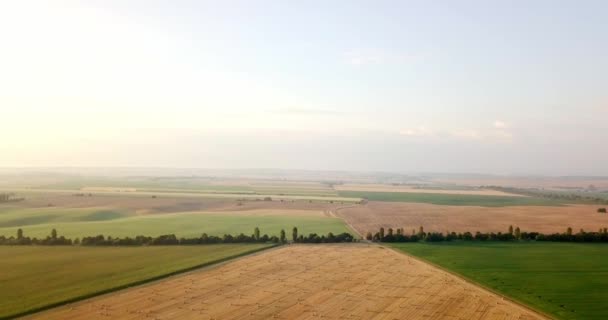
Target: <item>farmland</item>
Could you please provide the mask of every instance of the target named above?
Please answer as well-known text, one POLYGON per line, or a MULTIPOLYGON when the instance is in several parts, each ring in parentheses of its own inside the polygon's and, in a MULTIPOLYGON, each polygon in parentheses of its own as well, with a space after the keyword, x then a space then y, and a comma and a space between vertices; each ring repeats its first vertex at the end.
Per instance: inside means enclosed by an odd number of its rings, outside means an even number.
POLYGON ((341 184, 334 187, 337 191, 348 191, 371 192, 386 192, 393 193, 397 192, 408 193, 447 194, 460 195, 500 196, 518 196, 520 195, 500 191, 475 187, 449 186, 417 186, 397 185, 375 184, 341 184))
MULTIPOLYGON (((96 221, 60 222, 39 223, 34 225, 20 226, 28 237, 47 237, 54 227, 61 235, 71 238, 96 235, 100 234, 115 237, 133 236, 137 235, 156 236, 167 234, 174 234, 179 237, 197 237, 204 233, 211 235, 237 234, 242 233, 249 235, 253 233, 253 228, 260 227, 262 234, 278 235, 281 229, 288 231, 297 226, 301 234, 316 233, 320 234, 350 232, 342 219, 323 216, 312 212, 310 216, 299 211, 290 216, 288 211, 274 212, 269 210, 253 214, 245 212, 219 212, 213 213, 205 212, 199 213, 195 212, 155 215, 144 215, 117 219, 96 221)), ((15 234, 17 226, 0 228, 0 235, 10 236, 15 234)))
POLYGON ((404 228, 409 231, 422 225, 427 231, 442 232, 452 231, 457 232, 504 232, 508 229, 509 225, 518 226, 524 231, 532 231, 548 233, 563 232, 570 226, 575 230, 597 231, 599 227, 608 227, 608 216, 597 212, 598 205, 566 205, 557 207, 551 206, 518 206, 496 207, 459 206, 436 205, 420 203, 385 202, 370 202, 364 205, 354 206, 337 210, 336 215, 343 218, 354 228, 363 234, 368 231, 376 232, 380 227, 390 228, 404 228))
POLYGON ((226 244, 220 245, 167 247, 6 247, 0 247, 0 283, 0 318, 33 310, 65 301, 156 278, 165 275, 237 256, 267 247, 261 244, 239 245, 226 244))
POLYGON ((276 200, 262 201, 226 198, 188 197, 177 196, 173 193, 155 197, 143 197, 130 192, 120 194, 76 193, 72 194, 46 190, 20 193, 26 200, 12 203, 0 204, 0 235, 9 236, 15 235, 17 228, 22 228, 28 237, 46 237, 54 227, 60 234, 70 238, 102 234, 108 236, 119 237, 139 235, 154 236, 174 233, 179 237, 197 237, 204 233, 211 235, 235 234, 242 233, 250 235, 256 226, 269 235, 278 235, 281 229, 288 230, 295 226, 299 228, 301 234, 316 233, 320 234, 350 232, 342 220, 328 214, 341 204, 328 201, 299 200, 285 201, 276 200))
POLYGON ((608 313, 605 303, 608 298, 608 293, 605 289, 608 285, 608 247, 604 244, 538 243, 486 243, 457 242, 437 244, 396 244, 394 247, 443 267, 490 288, 552 315, 560 319, 607 319, 608 313))
POLYGON ((293 245, 235 261, 227 264, 154 283, 149 285, 130 289, 36 314, 31 317, 37 319, 173 318, 188 319, 305 319, 321 317, 332 319, 346 318, 427 319, 545 319, 543 317, 437 269, 391 250, 373 245, 293 245))
POLYGON ((558 206, 564 203, 557 200, 541 198, 505 195, 461 194, 439 193, 392 192, 353 191, 339 191, 340 197, 355 198, 364 198, 373 201, 400 202, 405 202, 426 203, 440 205, 479 206, 492 207, 515 206, 558 206))

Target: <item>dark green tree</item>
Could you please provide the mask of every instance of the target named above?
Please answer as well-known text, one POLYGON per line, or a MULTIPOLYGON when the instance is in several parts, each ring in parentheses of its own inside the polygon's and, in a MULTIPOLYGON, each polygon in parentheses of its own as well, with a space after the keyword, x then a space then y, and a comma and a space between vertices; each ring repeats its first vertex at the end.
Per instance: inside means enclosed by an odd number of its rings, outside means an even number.
POLYGON ((297 227, 294 226, 292 230, 292 240, 295 242, 297 242, 298 238, 298 231, 297 227))
POLYGON ((512 235, 513 235, 514 229, 513 231, 513 227, 511 224, 509 227, 509 234, 512 235))
POLYGON ((51 237, 52 239, 56 239, 57 237, 57 233, 56 229, 52 229, 51 233, 51 237))
POLYGON ((383 227, 381 227, 380 230, 380 238, 381 242, 383 240, 385 235, 385 231, 383 227))
POLYGON ((286 234, 284 230, 282 229, 281 228, 280 235, 280 242, 284 243, 285 241, 286 243, 286 234))
POLYGON ((20 227, 17 231, 17 239, 20 240, 23 238, 23 231, 20 227))
POLYGON ((255 227, 254 232, 254 237, 256 241, 259 241, 260 239, 260 231, 258 227, 255 227))

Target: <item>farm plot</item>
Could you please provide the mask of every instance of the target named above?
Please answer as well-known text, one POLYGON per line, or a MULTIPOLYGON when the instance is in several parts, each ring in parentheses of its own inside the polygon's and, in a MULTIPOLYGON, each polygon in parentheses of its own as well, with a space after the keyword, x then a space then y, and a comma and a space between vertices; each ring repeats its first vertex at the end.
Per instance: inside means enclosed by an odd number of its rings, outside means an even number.
POLYGON ((398 202, 425 203, 440 205, 469 206, 499 207, 510 206, 560 206, 566 202, 553 199, 508 195, 459 194, 421 192, 420 193, 408 192, 383 192, 361 191, 340 191, 338 194, 343 197, 358 198, 363 198, 372 201, 398 202))
POLYGON ((226 234, 237 235, 241 233, 251 235, 255 227, 259 227, 262 234, 274 235, 278 236, 281 229, 289 232, 293 227, 297 227, 300 234, 306 234, 315 233, 324 235, 330 232, 337 234, 345 232, 352 233, 341 218, 329 217, 317 211, 296 211, 292 215, 290 211, 262 210, 260 211, 216 212, 181 213, 157 215, 146 215, 101 221, 53 222, 22 226, 15 226, 0 228, 0 235, 13 236, 17 233, 17 228, 21 227, 25 235, 31 237, 43 238, 49 235, 52 229, 56 229, 60 235, 71 238, 100 235, 116 237, 133 237, 138 235, 157 236, 168 234, 174 234, 178 237, 198 237, 205 232, 209 235, 222 236, 226 234))
POLYGON ((240 259, 218 267, 200 271, 58 308, 32 316, 33 319, 112 319, 143 318, 166 319, 310 319, 316 318, 343 319, 545 319, 539 315, 434 267, 386 248, 373 245, 294 245, 240 259))
POLYGON ((0 253, 0 309, 0 318, 9 317, 66 301, 84 297, 155 278, 233 257, 268 247, 264 244, 223 244, 219 245, 155 247, 77 247, 0 246, 0 253))
POLYGON ((520 197, 520 195, 494 190, 479 188, 467 187, 469 188, 430 188, 426 188, 398 185, 398 186, 382 184, 343 184, 334 186, 335 189, 341 191, 378 192, 388 192, 392 193, 396 192, 413 193, 445 194, 467 195, 498 196, 511 196, 520 197))
POLYGON ((441 232, 477 232, 504 232, 508 229, 509 225, 518 226, 524 231, 533 231, 546 233, 563 232, 569 227, 578 230, 582 228, 587 231, 596 231, 601 227, 608 227, 608 215, 597 213, 597 206, 589 205, 572 205, 556 207, 540 206, 481 207, 477 206, 446 206, 416 203, 378 202, 370 202, 365 205, 347 207, 334 211, 336 215, 343 218, 351 226, 362 234, 368 232, 377 232, 380 227, 389 228, 404 228, 408 232, 422 225, 426 231, 441 232))
POLYGON ((553 315, 560 319, 580 319, 588 320, 608 318, 608 308, 606 304, 608 293, 605 289, 608 285, 608 246, 604 244, 514 242, 508 243, 484 242, 456 242, 449 243, 414 243, 392 244, 397 248, 451 270, 486 286, 553 315))

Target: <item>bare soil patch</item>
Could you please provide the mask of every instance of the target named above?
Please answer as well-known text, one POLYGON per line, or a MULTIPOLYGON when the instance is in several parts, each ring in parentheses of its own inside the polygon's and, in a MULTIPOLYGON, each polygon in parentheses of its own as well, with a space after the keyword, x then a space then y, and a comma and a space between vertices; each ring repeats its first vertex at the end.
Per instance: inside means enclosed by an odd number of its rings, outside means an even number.
POLYGON ((380 227, 389 228, 404 228, 408 233, 422 225, 426 231, 441 232, 477 232, 507 232, 509 225, 518 226, 524 231, 533 231, 545 233, 564 232, 570 226, 576 231, 582 228, 587 231, 596 231, 601 227, 608 227, 608 215, 597 213, 597 205, 572 205, 559 207, 535 206, 489 207, 465 206, 448 206, 414 203, 380 202, 369 202, 369 204, 349 207, 335 211, 335 215, 342 218, 353 228, 362 234, 369 232, 377 232, 380 227))
POLYGON ((214 268, 200 271, 47 311, 30 317, 36 319, 287 319, 464 319, 545 319, 543 317, 439 269, 410 257, 376 245, 294 245, 243 258, 214 268))

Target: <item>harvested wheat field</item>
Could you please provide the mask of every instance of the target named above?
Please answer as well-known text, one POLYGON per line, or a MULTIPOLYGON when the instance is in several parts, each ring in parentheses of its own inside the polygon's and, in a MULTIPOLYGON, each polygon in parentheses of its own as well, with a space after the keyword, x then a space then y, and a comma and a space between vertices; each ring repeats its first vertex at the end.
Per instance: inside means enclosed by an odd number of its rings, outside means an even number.
POLYGON ((333 211, 335 215, 344 219, 349 225, 360 233, 375 232, 381 227, 388 228, 404 228, 408 232, 423 225, 425 231, 440 232, 452 231, 457 232, 506 232, 509 225, 518 226, 524 231, 530 231, 546 233, 563 232, 570 226, 577 231, 582 228, 587 231, 596 231, 601 227, 608 227, 608 215, 597 212, 598 205, 572 205, 556 207, 544 206, 520 206, 498 207, 456 206, 437 205, 416 203, 370 202, 365 205, 347 207, 333 211))
POLYGON ((436 268, 405 255, 377 245, 353 244, 349 245, 292 245, 250 256, 216 267, 195 272, 51 310, 29 317, 40 319, 318 319, 544 319, 544 317, 436 268))

